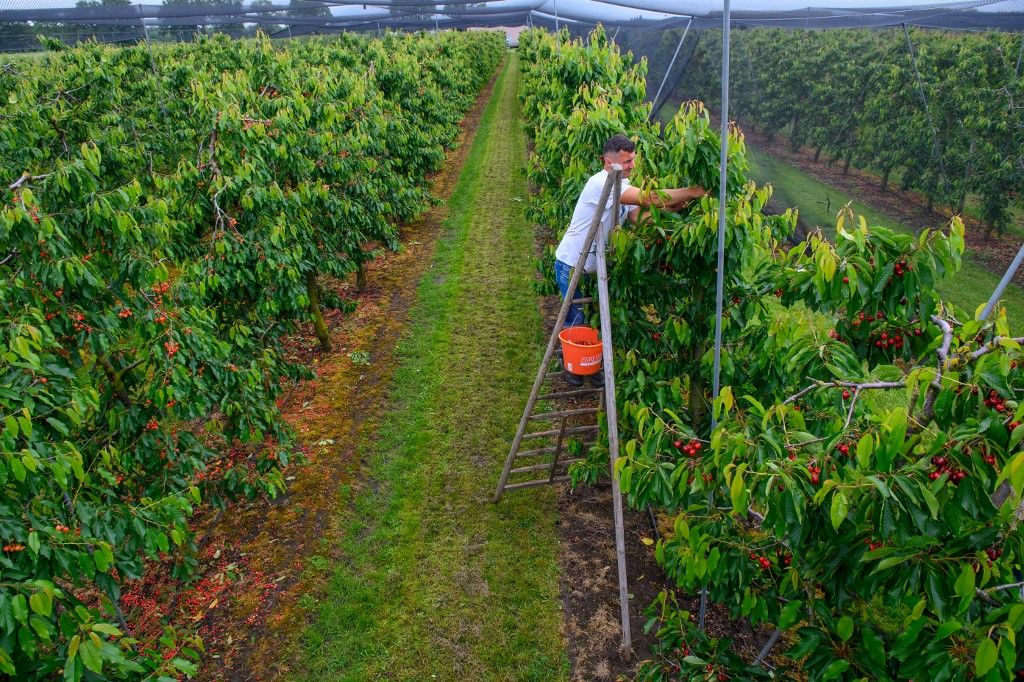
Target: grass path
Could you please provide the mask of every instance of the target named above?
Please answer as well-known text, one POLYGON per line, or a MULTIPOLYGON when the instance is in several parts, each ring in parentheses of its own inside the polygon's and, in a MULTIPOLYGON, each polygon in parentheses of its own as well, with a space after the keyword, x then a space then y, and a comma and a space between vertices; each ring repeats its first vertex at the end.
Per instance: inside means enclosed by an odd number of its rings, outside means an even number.
POLYGON ((511 495, 498 506, 488 502, 525 399, 542 332, 535 296, 531 291, 533 232, 524 217, 526 144, 516 92, 520 76, 514 52, 498 80, 449 205, 448 218, 433 261, 419 285, 408 337, 399 340, 398 363, 388 413, 382 417, 379 437, 365 448, 363 479, 346 514, 329 583, 311 606, 313 621, 306 634, 306 662, 300 680, 558 680, 567 677, 568 664, 561 632, 554 490, 543 490, 511 495))

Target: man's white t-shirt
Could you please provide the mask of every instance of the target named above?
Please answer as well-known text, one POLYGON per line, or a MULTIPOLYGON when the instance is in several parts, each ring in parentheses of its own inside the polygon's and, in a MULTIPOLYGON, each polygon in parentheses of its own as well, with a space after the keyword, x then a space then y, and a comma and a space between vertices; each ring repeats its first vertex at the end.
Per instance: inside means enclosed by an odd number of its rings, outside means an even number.
MULTIPOLYGON (((558 246, 555 254, 557 259, 574 268, 577 263, 598 206, 600 196, 607 179, 608 170, 602 170, 588 179, 576 204, 569 227, 558 246)), ((608 218, 613 206, 613 199, 610 192, 602 214, 601 227, 604 231, 606 244, 613 225, 608 218)), ((584 267, 584 272, 591 273, 596 272, 596 260, 597 238, 595 237, 584 267)), ((620 204, 619 213, 614 225, 621 225, 625 220, 632 206, 620 204)), ((620 195, 629 185, 629 178, 621 178, 620 195)))

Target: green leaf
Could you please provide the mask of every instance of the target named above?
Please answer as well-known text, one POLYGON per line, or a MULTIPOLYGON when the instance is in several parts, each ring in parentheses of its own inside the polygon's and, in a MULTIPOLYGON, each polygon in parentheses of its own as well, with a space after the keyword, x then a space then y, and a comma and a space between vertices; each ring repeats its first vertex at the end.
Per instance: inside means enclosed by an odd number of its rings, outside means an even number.
POLYGON ((91 640, 87 639, 82 641, 78 651, 80 657, 86 668, 97 674, 101 674, 103 665, 100 649, 91 640))
POLYGON ((730 496, 734 511, 738 513, 745 513, 747 506, 747 492, 744 485, 742 471, 737 471, 733 476, 730 488, 730 496))
POLYGON ((849 640, 853 633, 854 625, 853 619, 848 615, 842 616, 837 623, 836 632, 842 641, 846 641, 849 640))
POLYGON ((975 591, 975 573, 972 567, 968 564, 964 564, 961 573, 956 582, 954 588, 956 594, 963 598, 973 598, 975 591))
POLYGON ((103 573, 107 572, 113 562, 113 555, 111 549, 106 544, 96 545, 93 557, 97 570, 103 573))
POLYGON ((117 627, 109 623, 94 623, 91 628, 94 632, 98 632, 113 637, 119 637, 123 634, 117 627))
POLYGON ((38 555, 41 546, 40 541, 39 533, 34 531, 29 533, 28 538, 28 547, 32 553, 38 555))
POLYGON ((889 557, 884 559, 879 562, 875 570, 878 571, 884 570, 892 567, 904 562, 911 557, 907 556, 897 556, 895 557, 889 557))
POLYGON ((800 616, 800 612, 803 602, 799 600, 793 600, 786 604, 781 611, 780 618, 778 626, 780 630, 784 630, 790 627, 798 621, 800 616))
POLYGON ((975 658, 975 674, 979 677, 986 674, 995 664, 998 657, 998 650, 994 642, 986 636, 982 641, 977 650, 975 658))
POLYGON ((50 616, 52 612, 52 597, 44 591, 40 590, 31 595, 29 599, 29 604, 32 611, 42 616, 50 616))
POLYGON ((834 494, 832 499, 830 513, 831 520, 833 527, 837 530, 847 516, 848 510, 848 501, 844 493, 840 491, 834 494))
POLYGON ((922 496, 928 507, 932 519, 936 519, 939 511, 939 502, 929 488, 921 483, 917 483, 922 496))
POLYGON ((821 679, 828 680, 839 678, 850 666, 850 661, 840 659, 832 662, 824 671, 821 679))
POLYGON ((874 436, 870 433, 865 433, 858 442, 856 451, 856 455, 858 463, 862 468, 868 468, 871 455, 874 449, 874 436))

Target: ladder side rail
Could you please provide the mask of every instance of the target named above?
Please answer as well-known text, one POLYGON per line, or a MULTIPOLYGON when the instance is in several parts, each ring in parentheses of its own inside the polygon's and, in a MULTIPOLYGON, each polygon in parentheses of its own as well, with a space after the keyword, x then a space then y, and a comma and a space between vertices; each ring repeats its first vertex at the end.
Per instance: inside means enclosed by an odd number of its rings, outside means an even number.
MULTIPOLYGON (((616 470, 619 448, 617 421, 617 407, 615 395, 615 379, 613 363, 613 345, 609 299, 605 233, 602 229, 598 234, 597 263, 598 294, 603 352, 605 395, 605 409, 609 446, 609 461, 612 489, 616 552, 617 557, 622 635, 622 651, 628 655, 632 652, 626 564, 622 497, 616 470)), ((621 168, 616 165, 612 173, 616 179, 613 191, 613 209, 610 217, 613 228, 618 218, 621 168)))

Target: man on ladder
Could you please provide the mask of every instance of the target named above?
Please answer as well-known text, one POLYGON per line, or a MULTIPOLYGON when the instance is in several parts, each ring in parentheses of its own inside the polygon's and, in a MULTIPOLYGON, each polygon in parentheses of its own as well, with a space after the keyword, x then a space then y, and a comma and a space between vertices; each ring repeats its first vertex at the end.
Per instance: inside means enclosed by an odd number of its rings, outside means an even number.
MULTIPOLYGON (((604 144, 602 157, 603 169, 588 179, 577 202, 568 228, 558 245, 555 256, 555 277, 563 300, 572 277, 573 264, 578 262, 589 230, 594 218, 607 177, 615 163, 622 167, 619 214, 614 221, 605 219, 614 202, 610 196, 603 210, 600 229, 605 231, 605 244, 613 226, 623 224, 627 218, 634 223, 639 219, 641 207, 654 206, 670 210, 677 210, 690 201, 706 195, 704 188, 695 187, 664 189, 657 192, 641 192, 638 188, 630 186, 628 178, 635 164, 636 144, 625 135, 617 133, 604 144)), ((572 304, 562 328, 581 325, 586 321, 580 305, 572 304)), ((584 273, 591 276, 596 270, 596 256, 597 240, 593 242, 584 267, 584 273)), ((565 381, 573 386, 582 386, 583 377, 565 371, 565 381)), ((592 385, 599 386, 603 385, 603 371, 591 376, 592 385)))

